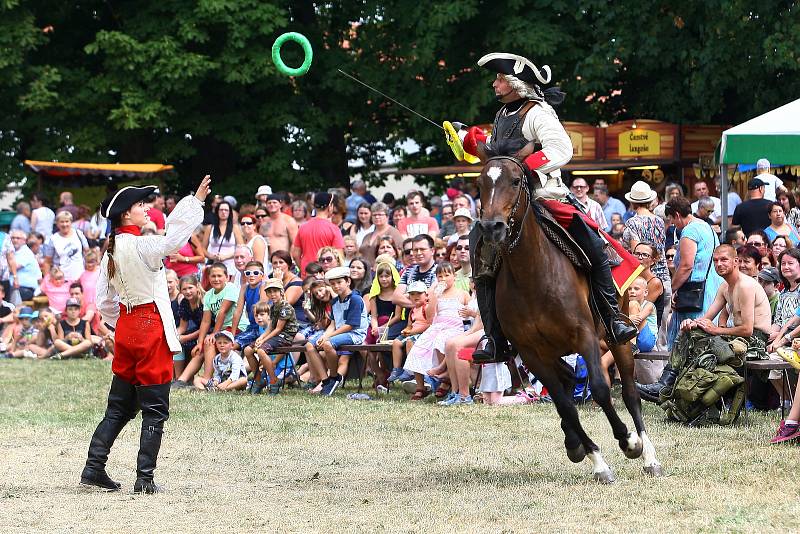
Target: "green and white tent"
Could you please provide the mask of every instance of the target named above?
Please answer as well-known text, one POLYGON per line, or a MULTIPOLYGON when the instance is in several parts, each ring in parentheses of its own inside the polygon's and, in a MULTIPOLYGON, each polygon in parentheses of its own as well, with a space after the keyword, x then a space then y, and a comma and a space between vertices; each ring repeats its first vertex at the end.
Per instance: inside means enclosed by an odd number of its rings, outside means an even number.
POLYGON ((724 131, 722 135, 717 161, 721 164, 754 164, 761 158, 767 158, 773 166, 800 164, 800 99, 799 99, 724 131))

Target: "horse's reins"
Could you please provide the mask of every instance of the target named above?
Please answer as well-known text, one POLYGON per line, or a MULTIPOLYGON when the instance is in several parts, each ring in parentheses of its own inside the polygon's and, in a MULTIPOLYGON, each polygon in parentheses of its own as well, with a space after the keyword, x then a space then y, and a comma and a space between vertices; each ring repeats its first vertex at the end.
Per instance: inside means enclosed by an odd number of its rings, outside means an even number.
POLYGON ((504 241, 507 253, 510 253, 518 244, 521 238, 523 224, 531 205, 531 197, 529 183, 531 176, 530 170, 518 159, 511 156, 501 155, 489 158, 486 163, 496 160, 507 160, 512 162, 519 167, 523 174, 522 184, 519 186, 517 195, 509 216, 508 223, 508 230, 506 238, 504 241), (520 219, 515 219, 515 214, 521 201, 524 190, 527 203, 525 211, 520 219), (516 227, 519 222, 518 229, 516 227))

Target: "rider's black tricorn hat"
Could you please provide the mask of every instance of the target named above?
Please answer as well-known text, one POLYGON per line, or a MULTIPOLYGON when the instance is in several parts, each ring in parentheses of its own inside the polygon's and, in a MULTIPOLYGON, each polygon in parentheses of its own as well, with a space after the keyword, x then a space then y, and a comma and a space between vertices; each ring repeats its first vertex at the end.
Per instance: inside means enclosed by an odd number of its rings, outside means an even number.
POLYGON ((549 83, 551 79, 551 71, 549 66, 545 65, 540 69, 528 59, 515 54, 505 53, 491 53, 484 56, 478 60, 478 65, 500 74, 509 75, 513 76, 527 83, 536 84, 538 83, 545 84, 549 83))
POLYGON ((157 186, 147 185, 149 186, 126 186, 107 196, 105 200, 101 203, 100 211, 103 216, 109 219, 113 219, 128 210, 132 206, 138 202, 143 200, 158 190, 157 186))

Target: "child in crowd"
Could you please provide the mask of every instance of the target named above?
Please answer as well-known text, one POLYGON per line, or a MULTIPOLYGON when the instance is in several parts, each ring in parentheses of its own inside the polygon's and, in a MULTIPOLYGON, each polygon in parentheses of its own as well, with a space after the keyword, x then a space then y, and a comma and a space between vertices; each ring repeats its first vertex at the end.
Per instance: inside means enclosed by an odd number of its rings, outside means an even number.
MULTIPOLYGON (((369 293, 370 299, 368 305, 370 321, 370 327, 364 343, 369 344, 375 344, 380 342, 383 335, 388 339, 388 329, 393 325, 402 321, 402 307, 393 303, 392 296, 399 280, 399 274, 394 265, 394 261, 377 263, 374 280, 373 279, 369 293)), ((368 366, 372 369, 375 376, 375 387, 380 386, 386 387, 388 374, 384 366, 381 353, 370 352, 368 356, 368 366)))
MULTIPOLYGON (((511 375, 507 363, 503 362, 501 363, 493 363, 483 364, 481 369, 479 389, 481 393, 483 403, 489 405, 508 405, 531 404, 539 398, 523 390, 512 396, 505 396, 503 392, 512 387, 511 375)), ((471 402, 467 401, 456 404, 471 404, 471 402)))
MULTIPOLYGON (((203 379, 205 383, 211 378, 213 357, 216 353, 214 334, 223 330, 231 331, 235 304, 238 300, 239 293, 233 284, 228 281, 227 268, 224 263, 217 262, 208 267, 208 279, 210 288, 203 297, 203 316, 200 325, 197 344, 192 351, 192 358, 177 381, 172 385, 176 388, 187 387, 202 365, 204 370, 203 379)), ((239 321, 238 328, 244 331, 249 325, 247 316, 243 314, 239 321)))
POLYGON ((46 350, 36 345, 39 334, 38 328, 33 324, 33 320, 38 317, 38 313, 34 312, 31 307, 25 306, 19 309, 18 322, 11 327, 11 338, 7 343, 7 353, 8 357, 19 358, 30 358, 35 359, 46 352, 46 350))
POLYGON ((426 315, 433 318, 430 327, 424 332, 420 336, 409 352, 404 369, 414 373, 416 388, 410 400, 421 400, 429 393, 426 389, 424 379, 429 370, 437 366, 444 357, 445 345, 446 341, 453 337, 461 335, 464 331, 462 318, 458 311, 469 303, 469 294, 461 289, 455 286, 455 270, 452 264, 445 261, 436 266, 437 285, 432 289, 433 293, 426 308, 426 315))
POLYGON ((350 262, 357 256, 358 250, 357 242, 356 237, 349 235, 343 237, 344 248, 343 249, 343 261, 342 266, 350 267, 350 262))
POLYGON ((369 322, 363 300, 357 292, 353 292, 350 287, 350 270, 346 267, 334 267, 326 272, 326 279, 337 296, 333 301, 331 308, 332 314, 332 319, 325 332, 318 340, 316 344, 317 351, 323 351, 328 365, 329 377, 323 380, 321 393, 330 397, 343 382, 347 372, 350 357, 349 353, 339 355, 337 349, 343 345, 362 344, 365 338, 369 322))
POLYGON ((312 276, 319 280, 324 280, 325 273, 321 264, 314 261, 306 265, 305 272, 307 276, 312 276))
POLYGON ((194 377, 194 384, 196 388, 210 391, 219 390, 223 391, 240 390, 245 389, 247 382, 247 373, 242 359, 238 353, 233 350, 234 338, 233 334, 225 329, 214 334, 214 342, 217 352, 212 362, 213 373, 211 379, 205 379, 198 376, 194 377))
POLYGON ((427 317, 426 310, 428 299, 427 288, 423 282, 418 280, 409 285, 406 292, 414 307, 409 311, 406 328, 401 331, 401 335, 394 339, 392 343, 392 361, 393 369, 387 380, 390 383, 400 379, 405 374, 402 367, 404 350, 408 353, 419 336, 430 326, 431 322, 427 317))
POLYGON ((270 351, 282 347, 291 346, 293 340, 299 329, 299 324, 296 319, 294 308, 285 298, 284 290, 281 280, 271 279, 266 282, 265 287, 266 296, 272 304, 269 310, 269 324, 261 333, 254 343, 255 353, 260 363, 268 372, 271 383, 269 387, 271 394, 276 394, 279 389, 277 376, 275 370, 275 365, 283 363, 280 370, 284 371, 294 364, 291 355, 277 354, 271 357, 270 351))
POLYGON ((177 316, 179 321, 177 330, 182 349, 181 353, 173 357, 174 376, 179 377, 186 367, 186 357, 191 354, 196 345, 199 334, 199 328, 202 321, 203 312, 202 301, 204 293, 200 285, 197 275, 191 274, 182 277, 179 282, 179 289, 184 298, 179 303, 177 316))
POLYGON ((97 282, 100 272, 97 254, 91 250, 84 254, 84 271, 78 280, 84 292, 84 302, 94 304, 95 300, 97 282))
POLYGON ((57 360, 72 357, 88 356, 92 348, 91 331, 89 323, 80 317, 80 303, 75 299, 70 298, 65 303, 65 316, 57 323, 49 327, 56 330, 53 336, 53 347, 55 351, 50 358, 57 360))
POLYGON ((34 321, 38 330, 38 334, 35 345, 45 350, 41 353, 36 353, 39 359, 47 358, 52 354, 55 349, 53 346, 54 337, 56 334, 56 329, 50 327, 56 324, 57 320, 54 314, 48 307, 38 312, 38 317, 34 321))
POLYGON ((49 305, 50 309, 56 314, 62 314, 65 310, 66 302, 69 297, 69 293, 70 285, 66 282, 64 274, 58 266, 52 266, 47 276, 44 277, 40 285, 41 292, 48 297, 49 305))
POLYGON ((239 296, 232 322, 235 339, 234 349, 241 350, 253 344, 259 335, 259 326, 255 321, 253 308, 258 302, 267 298, 262 287, 264 272, 263 264, 259 261, 251 260, 246 263, 243 273, 245 283, 241 285, 239 296), (247 329, 237 334, 236 326, 244 311, 249 324, 247 329))
POLYGON ((629 307, 628 314, 632 322, 638 328, 639 333, 634 343, 639 352, 648 352, 652 350, 655 345, 658 330, 657 321, 657 316, 654 304, 647 300, 648 292, 648 288, 646 279, 640 276, 635 279, 631 284, 629 288, 629 307))
MULTIPOLYGON (((628 290, 629 301, 628 310, 628 316, 639 331, 637 338, 631 341, 635 353, 652 351, 655 346, 658 333, 657 316, 654 304, 647 299, 648 293, 647 279, 640 276, 633 280, 628 290)), ((610 367, 614 362, 613 354, 608 350, 601 358, 601 363, 607 383, 611 385, 610 367)))
MULTIPOLYGON (((260 354, 257 353, 258 349, 254 346, 255 340, 254 343, 245 347, 243 353, 248 364, 249 369, 253 371, 253 376, 252 385, 248 388, 252 394, 258 394, 268 385, 270 385, 269 391, 271 394, 278 392, 279 388, 274 362, 267 356, 263 362, 260 361, 260 354)), ((258 328, 258 335, 270 332, 270 305, 266 302, 259 302, 253 307, 254 321, 258 328)))
POLYGON ((321 382, 328 377, 326 366, 316 348, 316 342, 325 332, 330 322, 330 308, 332 300, 335 296, 330 287, 324 280, 319 280, 312 275, 305 279, 309 283, 304 306, 306 318, 311 324, 297 334, 298 340, 305 340, 305 356, 308 364, 299 368, 300 377, 307 383, 306 387, 313 393, 319 393, 322 387, 321 382))

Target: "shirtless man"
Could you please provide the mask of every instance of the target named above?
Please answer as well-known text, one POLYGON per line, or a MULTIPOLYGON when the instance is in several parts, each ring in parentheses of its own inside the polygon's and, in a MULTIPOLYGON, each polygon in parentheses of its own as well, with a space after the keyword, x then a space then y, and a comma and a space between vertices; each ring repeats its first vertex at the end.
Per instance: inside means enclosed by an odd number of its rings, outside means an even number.
POLYGON ((282 212, 280 195, 270 194, 267 198, 265 205, 269 217, 262 223, 259 230, 262 236, 266 237, 269 244, 269 250, 270 254, 278 250, 290 251, 297 235, 298 227, 296 222, 293 217, 282 212))
MULTIPOLYGON (((733 246, 723 243, 714 250, 713 259, 715 270, 724 280, 718 290, 714 301, 702 317, 695 319, 685 319, 680 326, 682 331, 676 341, 679 346, 683 338, 690 330, 698 328, 710 336, 724 336, 725 342, 737 337, 744 339, 747 345, 747 352, 761 355, 764 359, 768 358, 766 351, 771 325, 771 310, 768 298, 764 290, 757 281, 739 270, 739 259, 733 246), (728 327, 726 307, 733 317, 733 327, 728 327), (726 326, 719 326, 712 320, 722 311, 720 323, 726 326)), ((672 388, 681 370, 674 368, 669 363, 664 367, 664 372, 658 382, 646 385, 636 384, 642 398, 652 402, 660 402, 660 394, 663 388, 672 388)))
POLYGON ((703 317, 694 320, 688 319, 681 324, 682 331, 697 327, 711 335, 723 335, 747 338, 755 336, 762 337, 765 342, 771 329, 771 310, 768 298, 764 290, 756 280, 739 272, 739 259, 734 248, 727 244, 721 244, 714 250, 713 259, 715 270, 724 280, 719 288, 714 301, 703 317), (727 306, 733 317, 733 327, 714 325, 713 318, 727 306))

